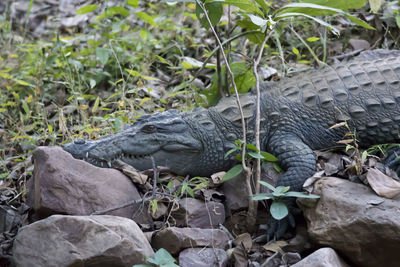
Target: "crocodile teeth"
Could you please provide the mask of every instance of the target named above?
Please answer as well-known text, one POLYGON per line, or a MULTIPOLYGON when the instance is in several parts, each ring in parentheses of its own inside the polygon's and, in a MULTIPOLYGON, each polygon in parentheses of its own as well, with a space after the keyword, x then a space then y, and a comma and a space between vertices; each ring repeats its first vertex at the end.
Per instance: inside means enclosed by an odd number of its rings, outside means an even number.
POLYGON ((109 161, 107 161, 108 167, 111 168, 112 166, 111 162, 109 161))
POLYGON ((88 158, 89 154, 89 152, 86 152, 86 156, 85 154, 86 158, 88 158))

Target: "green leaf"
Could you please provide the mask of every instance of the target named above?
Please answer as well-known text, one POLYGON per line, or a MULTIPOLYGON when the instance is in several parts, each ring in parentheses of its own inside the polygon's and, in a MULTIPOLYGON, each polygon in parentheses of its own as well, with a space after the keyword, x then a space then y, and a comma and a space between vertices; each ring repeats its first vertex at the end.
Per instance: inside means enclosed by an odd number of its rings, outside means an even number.
POLYGON ((296 47, 292 47, 292 50, 295 55, 300 56, 300 52, 299 51, 296 47))
POLYGON ((135 7, 134 8, 138 7, 139 3, 139 0, 126 0, 126 1, 129 6, 135 7))
POLYGON ((97 9, 98 7, 99 6, 94 4, 92 5, 87 5, 80 8, 76 11, 77 16, 78 15, 81 15, 89 13, 97 9))
POLYGON ((248 152, 248 156, 249 154, 252 158, 259 159, 264 159, 264 157, 260 154, 253 152, 248 152))
POLYGON ((366 0, 305 0, 304 3, 311 3, 319 5, 327 6, 340 9, 343 10, 354 9, 358 9, 366 5, 366 0))
POLYGON ((292 3, 286 5, 279 9, 275 12, 276 16, 279 17, 283 14, 286 13, 298 13, 305 14, 311 16, 317 16, 330 15, 338 13, 340 14, 344 13, 343 10, 337 8, 333 8, 328 6, 319 5, 310 3, 292 3))
POLYGON ((276 192, 272 192, 272 195, 277 198, 279 198, 285 195, 285 194, 282 193, 278 191, 274 191, 276 192))
POLYGON ((266 13, 268 13, 269 9, 269 8, 268 4, 271 2, 267 2, 264 0, 255 0, 257 4, 258 3, 264 11, 266 13))
POLYGON ((282 202, 277 202, 279 201, 271 203, 270 212, 273 218, 277 220, 281 220, 282 219, 288 215, 288 209, 286 205, 282 202))
MULTIPOLYGON (((216 2, 206 3, 204 6, 206 10, 212 25, 212 26, 216 26, 222 17, 223 11, 222 3, 214 1, 216 2)), ((196 4, 196 15, 201 24, 204 28, 209 29, 210 26, 203 11, 200 6, 196 4)))
POLYGON ((104 66, 107 62, 111 53, 112 52, 108 49, 104 48, 96 48, 96 55, 97 57, 104 66))
POLYGON ((318 37, 310 37, 306 39, 308 42, 314 42, 320 40, 320 38, 318 37))
POLYGON ((268 188, 272 191, 276 191, 276 188, 270 184, 264 181, 259 181, 260 184, 267 187, 268 188))
POLYGON ((257 194, 252 196, 252 199, 256 201, 263 200, 274 199, 274 197, 272 193, 263 193, 261 194, 257 194))
POLYGON ((340 33, 334 26, 322 20, 312 16, 306 14, 300 13, 283 13, 285 14, 280 14, 278 18, 277 16, 277 20, 299 16, 303 16, 311 19, 326 27, 331 30, 334 34, 339 35, 340 33))
POLYGON ((127 69, 125 68, 124 70, 128 72, 131 76, 136 77, 140 77, 141 75, 138 71, 127 69))
POLYGON ((396 23, 399 29, 400 27, 400 13, 399 14, 398 13, 396 17, 395 20, 396 18, 396 23))
POLYGON ((151 16, 146 13, 142 11, 141 12, 137 12, 136 14, 138 17, 139 18, 149 24, 153 26, 157 26, 157 25, 151 16))
POLYGON ((95 101, 94 105, 92 109, 92 113, 95 113, 97 111, 100 101, 100 99, 98 95, 95 101))
POLYGON ((238 150, 235 146, 234 148, 230 149, 227 153, 226 151, 225 158, 228 158, 228 156, 238 150))
POLYGON ((107 16, 113 16, 118 14, 123 16, 125 17, 129 16, 129 12, 126 8, 119 6, 115 6, 113 7, 112 7, 108 9, 107 10, 107 16))
POLYGON ((258 26, 263 27, 267 24, 268 20, 266 20, 258 16, 257 16, 250 14, 248 15, 250 19, 254 24, 258 26))
POLYGON ((382 4, 382 0, 369 0, 369 4, 372 12, 375 13, 377 13, 380 8, 382 4))
POLYGON ((258 152, 259 151, 255 145, 251 144, 246 144, 246 147, 251 150, 258 152))
POLYGON ((233 178, 240 174, 243 170, 243 168, 241 164, 238 164, 231 168, 223 177, 222 181, 224 182, 233 178))
POLYGON ((156 262, 151 262, 148 260, 150 263, 154 263, 160 266, 163 266, 169 264, 174 264, 174 265, 168 265, 171 266, 179 266, 173 263, 175 262, 175 259, 171 256, 169 252, 163 248, 161 248, 155 253, 155 257, 156 262))
POLYGON ((293 191, 285 193, 285 197, 290 197, 305 198, 316 199, 320 198, 320 196, 311 194, 307 194, 300 192, 296 192, 293 191))
POLYGON ((375 28, 371 26, 364 21, 354 16, 347 14, 344 15, 352 22, 364 28, 368 29, 375 30, 375 28))
POLYGON ((264 157, 264 161, 271 162, 277 162, 278 160, 275 156, 267 152, 263 151, 261 151, 260 154, 264 157))
POLYGON ((238 7, 239 8, 241 12, 257 14, 260 16, 262 16, 264 15, 260 9, 250 0, 215 0, 212 2, 222 2, 225 4, 227 4, 238 7))
POLYGON ((285 186, 287 187, 283 186, 278 186, 277 188, 276 186, 276 191, 280 192, 281 193, 286 193, 288 190, 289 192, 290 186, 285 186))

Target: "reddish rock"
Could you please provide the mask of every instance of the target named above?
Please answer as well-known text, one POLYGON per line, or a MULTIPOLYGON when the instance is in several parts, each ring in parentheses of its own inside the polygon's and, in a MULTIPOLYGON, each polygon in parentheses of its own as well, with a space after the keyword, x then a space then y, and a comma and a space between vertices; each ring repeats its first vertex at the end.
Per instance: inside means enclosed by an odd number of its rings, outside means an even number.
POLYGON ((314 189, 313 193, 322 196, 318 201, 310 201, 306 199, 297 199, 302 209, 308 225, 308 232, 311 239, 320 245, 330 247, 342 255, 346 256, 348 260, 359 266, 392 266, 394 267, 399 266, 400 258, 398 251, 400 247, 400 196, 392 199, 383 198, 378 196, 367 186, 342 179, 330 177, 325 177, 318 180, 314 185, 314 189))
POLYGON ((224 231, 217 229, 184 228, 170 227, 165 229, 164 229, 153 235, 151 245, 157 250, 161 248, 166 249, 170 254, 176 255, 182 250, 188 248, 200 247, 202 248, 206 247, 219 248, 224 249, 229 239, 228 235, 224 231))
POLYGON ((199 267, 223 267, 227 265, 227 255, 225 251, 221 249, 213 248, 189 248, 182 251, 179 255, 179 267, 192 267, 194 266, 199 267))
POLYGON ((16 265, 21 267, 30 266, 129 266, 136 264, 146 263, 146 257, 154 257, 154 253, 148 241, 140 229, 135 222, 129 219, 116 216, 103 215, 91 216, 80 216, 54 215, 21 228, 14 242, 13 252, 16 265))
POLYGON ((179 200, 179 209, 171 214, 175 220, 177 226, 185 226, 193 228, 201 228, 205 229, 218 227, 219 224, 223 224, 225 221, 225 213, 224 206, 222 203, 211 201, 204 201, 193 198, 184 198, 179 200))
MULTIPOLYGON (((135 199, 141 199, 139 192, 131 181, 123 174, 119 171, 114 169, 100 168, 81 160, 74 159, 70 154, 59 147, 38 147, 33 154, 34 168, 34 177, 28 183, 28 203, 42 218, 54 214, 88 215, 96 211, 117 206, 135 199)), ((136 214, 136 210, 141 210, 141 203, 131 206, 105 213, 107 214, 130 218, 135 214, 134 220, 139 223, 148 223, 150 219, 146 214, 140 213, 136 214)))
POLYGON ((314 252, 302 260, 293 265, 290 266, 294 267, 310 267, 308 266, 317 267, 346 267, 350 266, 346 264, 332 248, 322 248, 314 252))

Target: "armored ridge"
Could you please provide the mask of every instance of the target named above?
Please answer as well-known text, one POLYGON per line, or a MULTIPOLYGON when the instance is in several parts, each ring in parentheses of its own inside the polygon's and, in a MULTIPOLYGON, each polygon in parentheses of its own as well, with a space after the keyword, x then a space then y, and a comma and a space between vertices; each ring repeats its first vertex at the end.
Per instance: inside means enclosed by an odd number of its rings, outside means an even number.
MULTIPOLYGON (((262 85, 263 91, 261 98, 261 139, 262 149, 274 154, 280 161, 281 165, 286 171, 280 180, 279 185, 290 186, 292 190, 300 190, 304 180, 315 172, 315 156, 312 150, 327 148, 337 145, 337 141, 341 140, 348 131, 347 127, 329 128, 335 124, 346 121, 351 130, 359 137, 360 145, 368 146, 373 144, 399 142, 400 110, 400 51, 377 50, 366 52, 348 62, 300 73, 291 78, 286 78, 276 83, 266 83, 262 85)), ((151 156, 157 165, 169 167, 172 171, 182 175, 186 174, 203 176, 207 176, 215 172, 229 169, 235 161, 231 158, 225 158, 225 153, 232 147, 235 140, 242 139, 239 113, 235 98, 225 98, 216 106, 209 109, 198 108, 192 111, 183 113, 173 110, 162 113, 142 116, 138 121, 124 130, 95 141, 79 139, 63 147, 74 156, 103 167, 112 166, 114 160, 119 159, 140 170, 151 168, 152 164, 151 156)), ((247 94, 240 97, 248 130, 248 141, 253 142, 254 137, 255 95, 247 94)))

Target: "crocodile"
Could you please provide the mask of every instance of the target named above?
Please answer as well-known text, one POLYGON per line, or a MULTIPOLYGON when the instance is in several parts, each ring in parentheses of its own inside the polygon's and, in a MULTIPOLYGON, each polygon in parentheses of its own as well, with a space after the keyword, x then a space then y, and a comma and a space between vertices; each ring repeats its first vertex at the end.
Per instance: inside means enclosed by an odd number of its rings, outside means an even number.
MULTIPOLYGON (((276 156, 285 171, 277 185, 288 186, 294 191, 300 191, 305 180, 314 174, 316 167, 316 157, 313 150, 325 149, 338 146, 338 141, 342 140, 349 131, 355 133, 361 146, 399 142, 400 110, 400 50, 375 50, 364 52, 351 60, 296 74, 289 78, 284 78, 277 82, 266 82, 261 84, 261 100, 260 143, 262 149, 276 156), (342 122, 346 122, 346 127, 331 127, 342 122)), ((153 160, 157 166, 165 166, 179 175, 208 176, 219 171, 226 171, 237 163, 233 156, 228 157, 224 156, 234 145, 234 141, 242 139, 241 116, 234 97, 223 98, 216 106, 207 109, 199 108, 186 112, 171 110, 151 115, 147 114, 142 116, 132 125, 123 130, 96 140, 77 139, 71 143, 65 145, 64 149, 76 157, 98 166, 111 167, 117 158, 139 170, 152 168, 153 160)), ((247 128, 247 143, 254 143, 255 136, 254 131, 256 96, 252 93, 240 95, 240 101, 247 128)))

